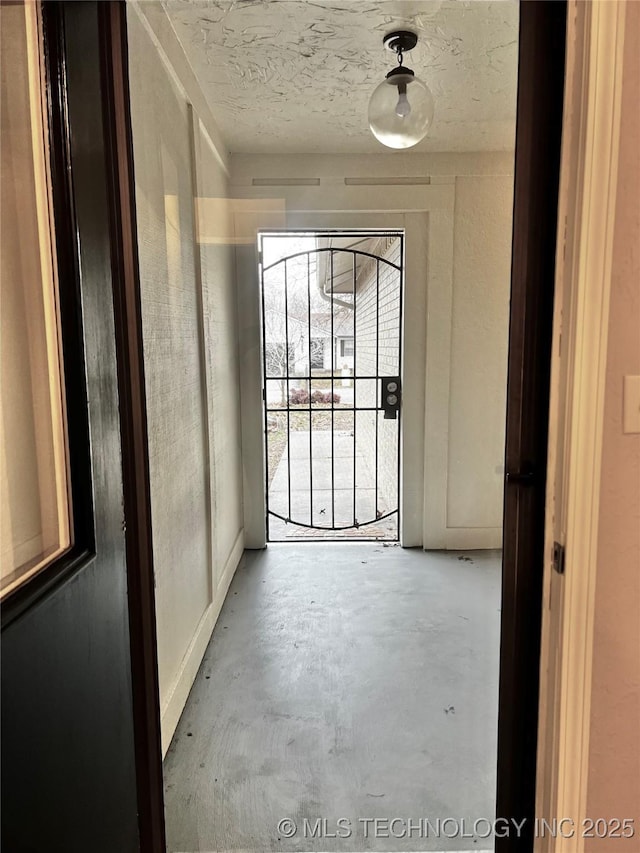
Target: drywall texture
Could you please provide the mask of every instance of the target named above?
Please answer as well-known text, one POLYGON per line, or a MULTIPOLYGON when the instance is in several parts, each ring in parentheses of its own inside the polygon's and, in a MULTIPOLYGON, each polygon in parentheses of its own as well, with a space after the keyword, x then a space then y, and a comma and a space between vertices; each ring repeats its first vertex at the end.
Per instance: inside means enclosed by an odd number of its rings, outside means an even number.
POLYGON ((407 64, 432 88, 436 103, 434 122, 427 138, 419 144, 421 150, 441 151, 510 150, 515 126, 519 4, 513 0, 506 2, 461 3, 456 0, 337 0, 290 0, 286 2, 219 0, 195 3, 190 0, 164 0, 164 5, 205 90, 231 151, 257 153, 342 152, 359 153, 383 150, 370 132, 367 120, 368 101, 395 61, 382 45, 383 35, 397 28, 417 31, 420 42, 407 58, 407 64))
MULTIPOLYGON (((227 239, 229 227, 226 217, 212 214, 207 205, 199 204, 198 243, 200 254, 207 389, 207 408, 211 463, 211 493, 213 525, 213 575, 214 589, 220 584, 225 567, 242 527, 242 462, 237 319, 234 252, 227 239)), ((200 125, 200 133, 195 136, 195 155, 198 199, 226 199, 227 180, 200 125)))
MULTIPOLYGON (((384 227, 386 217, 393 213, 400 228, 415 214, 423 215, 424 232, 407 234, 403 359, 405 415, 417 393, 416 381, 426 391, 421 418, 415 413, 403 419, 403 446, 417 447, 414 438, 424 432, 424 522, 422 535, 406 543, 431 548, 496 548, 501 546, 502 499, 512 217, 513 155, 499 152, 467 154, 412 154, 377 156, 324 155, 279 157, 235 155, 232 159, 233 196, 241 200, 256 198, 253 225, 260 227, 260 204, 266 212, 283 211, 281 222, 291 227, 308 226, 312 212, 322 213, 325 227, 333 227, 349 213, 349 227, 384 227), (419 242, 427 246, 427 258, 412 266, 411 256, 419 242), (407 394, 407 370, 412 372, 411 388, 407 394), (416 318, 415 305, 421 305, 421 323, 416 318), (422 302, 416 300, 416 289, 422 293, 422 302)), ((244 330, 243 349, 257 348, 255 321, 244 330)), ((403 477, 407 480, 407 465, 415 468, 418 460, 404 458, 403 477)), ((250 413, 256 421, 255 436, 259 435, 259 414, 250 413)), ((264 215, 265 227, 273 227, 274 222, 264 215)), ((250 287, 243 290, 248 303, 250 287)), ((242 411, 249 417, 248 404, 242 411)))
POLYGON ((195 192, 218 201, 211 206, 224 214, 226 179, 224 167, 191 105, 192 101, 141 9, 128 6, 131 96, 148 420, 160 688, 164 747, 168 745, 242 549, 242 503, 236 317, 234 286, 233 251, 224 238, 224 215, 217 220, 207 219, 208 205, 193 204, 195 192))
POLYGON ((622 434, 623 376, 640 374, 640 156, 640 128, 640 3, 626 3, 625 48, 618 182, 615 223, 606 384, 594 634, 587 812, 592 818, 636 818, 635 837, 630 839, 597 839, 590 844, 594 852, 638 850, 638 806, 640 802, 640 594, 640 434, 622 434))
POLYGON ((510 280, 513 181, 511 176, 457 176, 454 222, 453 284, 451 326, 449 448, 448 456, 447 527, 496 529, 499 537, 502 520, 503 471, 510 280))

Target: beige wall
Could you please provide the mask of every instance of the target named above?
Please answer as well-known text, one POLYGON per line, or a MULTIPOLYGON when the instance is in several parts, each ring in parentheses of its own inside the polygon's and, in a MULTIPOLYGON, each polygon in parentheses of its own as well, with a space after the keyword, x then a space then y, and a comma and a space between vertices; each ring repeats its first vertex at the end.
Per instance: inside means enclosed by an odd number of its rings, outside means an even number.
POLYGON ((242 461, 237 314, 234 250, 229 241, 230 226, 228 205, 209 204, 212 199, 226 199, 228 181, 215 156, 211 145, 202 131, 195 138, 195 157, 197 168, 197 193, 200 201, 206 199, 208 204, 200 204, 198 226, 202 286, 205 366, 207 382, 207 409, 211 464, 211 495, 213 524, 213 580, 215 588, 224 582, 224 572, 228 570, 229 555, 238 551, 238 537, 243 528, 242 461))
POLYGON ((163 744, 167 749, 243 548, 243 539, 239 389, 233 251, 226 238, 227 180, 225 153, 213 140, 218 139, 215 125, 159 3, 128 6, 131 96, 148 420, 159 666, 163 744), (208 203, 194 204, 195 196, 208 199, 208 203))
MULTIPOLYGON (((0 401, 0 427, 2 440, 0 460, 0 513, 2 549, 0 567, 3 577, 11 573, 16 567, 40 554, 42 550, 42 526, 40 514, 39 484, 33 404, 32 371, 30 363, 28 318, 25 292, 39 289, 40 266, 37 250, 37 214, 32 152, 24 9, 19 5, 3 5, 0 12, 2 26, 0 30, 2 66, 0 101, 2 134, 1 157, 1 291, 1 335, 2 395, 0 401)), ((43 341, 42 317, 34 319, 41 327, 36 337, 43 341)))
POLYGON ((639 850, 640 766, 640 434, 622 434, 623 377, 640 373, 640 3, 627 2, 621 132, 609 326, 595 612, 587 814, 592 817, 636 818, 635 838, 626 841, 613 839, 593 841, 590 849, 598 852, 639 850))
POLYGON ((449 444, 447 478, 447 527, 451 529, 472 529, 496 530, 495 545, 500 543, 502 523, 504 440, 506 412, 506 379, 509 313, 513 186, 512 176, 469 176, 457 176, 454 222, 453 289, 451 344, 449 444))
POLYGON ((0 176, 1 200, 0 303, 0 581, 4 593, 55 557, 69 545, 69 530, 64 412, 62 398, 56 288, 50 238, 49 187, 42 122, 37 19, 33 3, 0 6, 1 74, 0 108, 2 138, 0 176))
MULTIPOLYGON (((425 470, 419 488, 424 494, 423 521, 403 537, 404 544, 449 549, 499 548, 501 541, 504 441, 512 218, 513 154, 498 152, 459 154, 348 155, 238 156, 232 157, 232 194, 247 211, 246 199, 254 199, 275 213, 264 219, 264 227, 308 227, 310 222, 323 220, 319 227, 340 227, 348 215, 348 227, 405 227, 410 217, 420 217, 421 233, 407 230, 407 269, 405 301, 404 370, 412 372, 410 394, 405 380, 403 431, 424 436, 425 470), (316 179, 318 186, 291 186, 291 181, 316 179), (411 184, 411 177, 432 179, 430 184, 411 184), (407 412, 420 398, 421 414, 407 412), (415 264, 410 259, 415 246, 420 256, 415 264)), ((423 460, 405 457, 405 488, 423 460)), ((245 335, 243 350, 257 350, 250 340, 260 332, 254 323, 257 312, 245 335)), ((253 434, 258 442, 260 418, 243 399, 243 412, 258 424, 253 434)), ((417 506, 416 490, 412 484, 410 503, 417 506)), ((405 520, 412 511, 404 502, 405 520)), ((248 368, 259 370, 254 358, 248 368)), ((252 224, 260 224, 257 212, 252 224)))

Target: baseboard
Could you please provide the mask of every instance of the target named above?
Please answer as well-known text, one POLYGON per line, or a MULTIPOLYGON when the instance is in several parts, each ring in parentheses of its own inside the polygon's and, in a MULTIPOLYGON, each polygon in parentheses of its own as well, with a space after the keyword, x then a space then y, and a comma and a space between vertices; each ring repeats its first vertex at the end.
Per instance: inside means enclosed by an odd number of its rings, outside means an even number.
MULTIPOLYGON (((199 851, 199 853, 263 853, 264 848, 254 849, 246 848, 236 849, 230 849, 211 851, 199 851)), ((493 849, 486 849, 478 850, 475 848, 468 848, 465 850, 451 851, 417 851, 414 853, 494 853, 493 849)), ((194 853, 194 851, 176 851, 176 853, 194 853)), ((279 853, 277 850, 275 853, 279 853)))
POLYGON ((424 550, 493 550, 502 548, 502 527, 496 528, 448 528, 425 535, 424 550))
POLYGON ((235 572, 241 559, 244 548, 244 531, 240 530, 227 559, 222 577, 215 593, 213 602, 208 606, 199 622, 176 677, 161 708, 162 753, 164 758, 169 747, 198 671, 235 572))

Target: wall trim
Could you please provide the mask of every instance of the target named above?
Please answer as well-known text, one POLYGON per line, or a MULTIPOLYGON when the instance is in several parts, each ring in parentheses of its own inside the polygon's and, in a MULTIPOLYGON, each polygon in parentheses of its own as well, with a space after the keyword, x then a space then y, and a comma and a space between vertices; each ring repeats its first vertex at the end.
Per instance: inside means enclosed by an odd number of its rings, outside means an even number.
POLYGON ((253 448, 244 454, 245 528, 249 547, 262 548, 266 545, 264 480, 263 427, 261 391, 260 315, 258 271, 255 253, 256 234, 262 228, 302 228, 312 230, 327 228, 403 228, 412 237, 405 242, 406 269, 403 311, 403 366, 404 404, 401 437, 401 542, 406 548, 423 546, 423 511, 424 489, 425 349, 431 327, 439 322, 433 311, 427 312, 429 294, 444 285, 453 273, 451 261, 440 247, 453 245, 453 217, 455 186, 452 178, 437 185, 418 185, 414 187, 364 186, 281 186, 276 200, 272 188, 232 184, 239 287, 238 298, 243 308, 241 323, 243 448, 253 448), (426 274, 427 288, 421 286, 426 274))
POLYGON ((421 182, 428 176, 432 184, 462 176, 514 176, 513 150, 508 151, 456 152, 425 152, 405 151, 399 156, 386 152, 357 155, 351 154, 245 154, 235 153, 231 155, 232 183, 237 186, 251 187, 253 177, 268 178, 274 181, 283 176, 319 179, 321 183, 344 184, 345 180, 372 181, 400 176, 404 182, 409 178, 418 177, 421 182))
POLYGON ((451 354, 454 278, 454 218, 457 174, 450 174, 453 167, 463 176, 506 177, 513 176, 513 153, 490 154, 486 171, 481 170, 482 158, 478 155, 414 155, 406 164, 409 177, 397 178, 397 162, 387 155, 301 157, 290 159, 273 155, 233 157, 231 184, 241 316, 243 447, 247 449, 244 460, 245 522, 248 548, 263 548, 266 542, 264 492, 262 417, 260 394, 260 317, 255 246, 257 232, 262 228, 383 227, 406 227, 406 265, 403 334, 404 408, 402 438, 402 544, 407 547, 421 546, 426 549, 493 549, 501 547, 502 527, 456 528, 447 521, 451 354), (427 292, 418 294, 425 276, 426 265, 427 292), (407 184, 413 172, 417 177, 416 184, 407 184), (425 183, 424 170, 434 172, 425 183), (293 172, 297 178, 281 178, 293 172), (418 400, 422 410, 414 411, 418 400))
POLYGON ((202 249, 198 237, 198 201, 200 194, 201 165, 198 156, 197 138, 202 125, 192 104, 187 102, 189 149, 189 159, 194 229, 192 241, 197 310, 198 314, 197 325, 202 407, 201 424, 203 439, 203 464, 207 485, 205 501, 205 513, 207 521, 207 558, 208 580, 208 600, 210 604, 213 600, 214 547, 213 542, 213 512, 214 472, 212 464, 212 439, 209 421, 209 407, 210 391, 212 384, 207 356, 206 323, 206 313, 204 301, 204 284, 202 270, 202 249))
MULTIPOLYGON (((541 730, 547 741, 541 747, 558 758, 549 771, 554 778, 539 774, 538 802, 546 798, 541 786, 557 786, 550 800, 551 815, 572 817, 577 826, 587 815, 587 793, 592 675, 593 639, 604 406, 610 291, 618 165, 625 3, 585 3, 584 11, 588 15, 584 39, 585 67, 575 69, 581 105, 576 115, 565 115, 565 122, 577 123, 579 162, 576 184, 562 202, 557 252, 561 258, 567 243, 574 249, 557 286, 568 297, 569 315, 563 320, 559 311, 554 336, 555 352, 563 339, 566 350, 555 357, 556 383, 564 365, 567 377, 566 389, 552 404, 551 419, 561 419, 566 410, 565 437, 555 434, 556 441, 565 440, 564 454, 550 446, 549 486, 559 471, 561 485, 550 489, 547 498, 547 526, 557 531, 557 515, 562 516, 566 551, 564 588, 550 605, 561 609, 559 681, 541 694, 541 724, 550 705, 557 704, 557 729, 541 730)), ((557 838, 555 853, 579 853, 585 844, 577 832, 573 838, 557 838)), ((542 641, 548 638, 552 620, 547 611, 542 641)), ((569 151, 563 154, 562 171, 570 169, 569 151)), ((553 570, 549 559, 545 568, 547 587, 553 570)), ((573 3, 569 10, 569 26, 576 13, 573 3)), ((543 662, 542 681, 547 678, 543 662)))
POLYGON ((424 505, 422 545, 424 549, 444 549, 461 547, 459 535, 453 544, 447 530, 447 507, 449 491, 449 458, 450 434, 452 338, 454 278, 455 212, 455 188, 454 184, 454 204, 450 210, 432 211, 429 216, 429 263, 430 273, 427 285, 427 303, 428 307, 426 335, 424 475, 424 505))
POLYGON ((168 691, 161 710, 162 754, 164 759, 169 747, 202 661, 230 585, 241 559, 244 549, 244 530, 240 529, 225 564, 224 571, 214 595, 214 600, 206 609, 198 625, 172 685, 168 691))
POLYGON ((473 528, 469 527, 447 527, 440 530, 429 530, 425 527, 425 550, 451 550, 455 551, 470 550, 501 550, 503 539, 503 527, 473 528))

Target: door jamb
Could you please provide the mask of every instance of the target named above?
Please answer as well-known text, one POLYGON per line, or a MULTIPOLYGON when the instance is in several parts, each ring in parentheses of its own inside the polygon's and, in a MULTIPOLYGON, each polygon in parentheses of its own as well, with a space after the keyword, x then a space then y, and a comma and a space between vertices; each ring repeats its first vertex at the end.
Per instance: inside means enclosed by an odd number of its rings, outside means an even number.
MULTIPOLYGON (((142 850, 164 853, 164 819, 162 807, 159 713, 153 582, 150 543, 149 491, 138 273, 137 268, 133 170, 127 80, 126 11, 123 0, 114 0, 104 13, 106 70, 112 79, 113 93, 106 101, 107 122, 112 134, 114 180, 110 196, 115 205, 115 225, 123 231, 117 279, 120 342, 119 355, 123 360, 123 385, 132 409, 124 412, 123 435, 124 467, 129 509, 126 516, 134 531, 126 538, 131 549, 130 571, 131 621, 137 634, 131 645, 135 684, 140 688, 137 698, 136 733, 142 731, 143 748, 138 754, 139 786, 153 782, 146 818, 141 817, 142 850)), ((532 0, 521 7, 526 24, 521 30, 521 41, 537 47, 538 55, 527 52, 529 63, 521 63, 520 93, 528 95, 519 106, 518 123, 520 135, 534 132, 538 143, 543 136, 551 161, 543 160, 528 143, 520 146, 520 170, 516 159, 516 182, 542 190, 543 204, 530 201, 526 192, 516 192, 514 234, 523 229, 519 247, 514 240, 514 284, 519 282, 522 294, 531 296, 543 268, 553 268, 555 253, 555 227, 542 227, 550 210, 554 226, 557 192, 553 169, 559 149, 562 91, 564 65, 554 53, 549 22, 563 28, 567 4, 532 0), (542 263, 533 250, 536 230, 543 232, 536 238, 542 253, 542 263), (539 105, 548 118, 541 127, 539 105), (550 104, 534 98, 537 90, 550 104)), ((542 547, 538 556, 532 552, 525 568, 534 587, 534 597, 528 597, 530 586, 514 586, 515 562, 506 589, 517 597, 503 618, 500 709, 501 723, 508 719, 509 725, 499 731, 499 758, 498 813, 506 816, 533 815, 538 681, 522 662, 538 662, 540 631, 540 578, 537 574, 542 563, 542 547), (533 706, 520 722, 518 712, 534 698, 533 706), (519 627, 513 620, 519 611, 526 617, 519 627)), ((529 437, 546 452, 548 405, 528 426, 529 437)), ((522 429, 522 404, 527 400, 516 393, 509 423, 519 451, 523 447, 516 429, 522 429)), ((531 538, 542 546, 544 515, 544 483, 541 507, 538 499, 531 538)), ((530 849, 530 838, 497 839, 496 851, 530 849)), ((548 400, 548 371, 539 370, 537 402, 548 400)), ((550 311, 543 313, 543 344, 550 335, 550 311)), ((513 529, 515 517, 506 510, 505 530, 513 529)), ((526 313, 523 304, 519 319, 525 327, 526 313)), ((523 357, 524 349, 511 353, 511 357, 523 357)), ((554 33, 563 49, 564 37, 554 33)), ((540 334, 536 327, 527 331, 540 334)))
POLYGON ((557 236, 557 214, 565 63, 566 2, 531 1, 520 4, 519 70, 514 183, 514 204, 506 427, 502 597, 496 810, 498 817, 523 823, 521 831, 496 838, 496 853, 533 850, 534 833, 540 649, 542 606, 542 571, 544 558, 545 500, 554 277, 557 236))
POLYGON ((109 174, 108 195, 112 236, 112 274, 117 356, 127 561, 128 593, 140 848, 143 853, 166 853, 158 666, 147 422, 133 155, 129 85, 126 4, 121 0, 98 4, 105 141, 109 174))
MULTIPOLYGON (((416 355, 416 330, 422 317, 426 318, 427 290, 417 300, 415 291, 423 277, 430 276, 427 265, 426 250, 429 229, 437 227, 441 245, 434 249, 442 260, 442 254, 452 247, 452 223, 450 212, 453 206, 453 185, 449 184, 437 186, 417 186, 409 197, 409 209, 386 208, 390 187, 347 187, 348 195, 344 209, 329 209, 326 200, 326 187, 310 192, 304 187, 305 200, 300 197, 300 187, 290 186, 281 188, 286 208, 277 221, 264 215, 258 199, 255 210, 242 204, 236 212, 235 221, 239 286, 247 289, 239 294, 246 313, 249 305, 250 315, 243 351, 256 353, 257 347, 248 345, 255 340, 256 323, 260 328, 259 299, 255 298, 259 285, 257 253, 254 249, 257 231, 280 230, 326 231, 336 228, 374 230, 401 229, 405 231, 405 263, 402 340, 403 354, 403 426, 401 432, 401 487, 402 503, 400 540, 403 547, 422 546, 424 476, 421 471, 424 456, 425 378, 424 339, 421 351, 416 355), (423 231, 421 219, 429 216, 423 231), (265 223, 257 229, 256 219, 265 223), (408 458, 415 460, 410 466, 407 462, 408 458)), ((256 445, 260 435, 261 461, 264 447, 261 393, 252 382, 252 377, 262 377, 261 360, 252 358, 243 371, 246 380, 243 385, 247 403, 243 410, 243 427, 256 445), (251 402, 259 399, 261 407, 255 412, 251 402)), ((249 536, 248 548, 264 548, 266 543, 264 497, 258 507, 250 507, 245 519, 245 529, 249 536), (258 519, 261 527, 260 538, 256 523, 258 519)), ((264 472, 253 458, 246 467, 251 469, 250 493, 264 495, 264 472)), ((407 187, 394 187, 403 193, 399 206, 407 202, 407 187)))
MULTIPOLYGON (((263 241, 272 237, 278 237, 284 234, 293 236, 300 235, 347 237, 359 236, 374 237, 387 237, 392 235, 400 240, 399 297, 399 317, 398 368, 402 386, 404 378, 403 368, 404 326, 405 315, 404 306, 404 294, 406 274, 406 236, 404 226, 395 228, 367 228, 363 227, 323 228, 314 227, 296 228, 260 228, 256 236, 259 287, 261 304, 261 377, 262 387, 263 443, 263 455, 265 459, 265 468, 263 474, 263 483, 265 515, 266 544, 273 542, 278 543, 283 540, 269 540, 269 515, 268 450, 267 427, 268 405, 266 384, 268 380, 265 362, 265 337, 264 292, 263 241)), ((397 463, 397 507, 393 514, 397 515, 397 536, 395 540, 386 540, 401 544, 403 537, 402 521, 403 517, 402 484, 402 472, 403 420, 401 410, 398 414, 397 463)), ((378 538, 358 537, 344 540, 329 535, 319 541, 326 543, 342 541, 361 542, 386 541, 378 538)), ((325 529, 327 534, 334 534, 343 528, 329 528, 315 527, 316 531, 325 529)), ((278 263, 290 258, 285 256, 278 263)), ((307 540, 295 540, 298 544, 307 540)), ((327 251, 321 249, 317 252, 327 251)))
MULTIPOLYGON (((609 311, 620 132, 625 3, 584 4, 570 0, 567 43, 570 66, 564 122, 567 133, 563 144, 552 374, 551 417, 548 469, 546 555, 544 570, 545 602, 542 631, 539 764, 542 769, 537 782, 538 813, 546 818, 569 815, 579 826, 587 814, 591 684, 600 489, 609 311), (554 540, 566 546, 564 575, 555 574, 550 556, 554 540), (559 620, 559 648, 552 648, 551 635, 554 620, 559 620), (557 679, 550 656, 557 656, 557 679)), ((551 849, 564 853, 581 850, 579 832, 572 837, 550 840, 551 849)), ((539 839, 537 849, 550 849, 539 839)))

